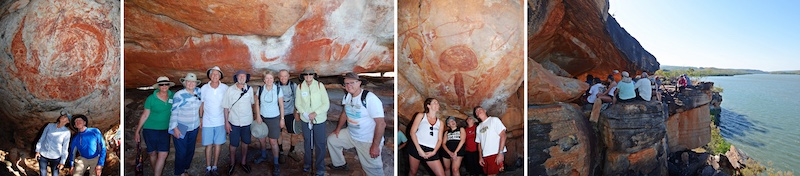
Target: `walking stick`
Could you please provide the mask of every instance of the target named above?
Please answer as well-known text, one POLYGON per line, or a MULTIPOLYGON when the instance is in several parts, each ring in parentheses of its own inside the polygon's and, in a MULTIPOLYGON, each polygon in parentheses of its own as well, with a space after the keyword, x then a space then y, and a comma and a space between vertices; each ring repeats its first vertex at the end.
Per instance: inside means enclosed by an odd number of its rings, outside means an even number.
MULTIPOLYGON (((313 171, 314 171, 315 159, 314 139, 313 122, 313 120, 312 120, 308 122, 308 127, 311 133, 310 134, 310 142, 312 158, 312 163, 311 167, 309 171, 313 171)), ((315 174, 315 172, 310 172, 313 174, 311 175, 315 174)))

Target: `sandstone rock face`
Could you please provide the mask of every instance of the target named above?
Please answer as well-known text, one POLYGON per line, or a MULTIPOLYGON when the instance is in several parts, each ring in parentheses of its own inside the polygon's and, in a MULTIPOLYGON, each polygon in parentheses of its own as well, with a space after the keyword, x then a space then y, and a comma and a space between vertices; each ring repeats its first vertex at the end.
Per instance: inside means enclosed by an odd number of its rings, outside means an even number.
POLYGON ((666 127, 665 123, 667 115, 661 102, 652 101, 654 102, 635 101, 630 103, 618 103, 601 112, 600 123, 601 134, 603 142, 607 148, 605 165, 603 175, 631 174, 640 175, 666 175, 668 170, 666 160, 667 155, 666 132, 666 127))
POLYGON ((589 88, 589 85, 582 81, 575 79, 558 76, 554 74, 550 71, 545 69, 538 63, 532 60, 529 60, 528 65, 528 104, 552 104, 558 102, 569 102, 578 98, 589 88))
POLYGON ((673 104, 668 105, 670 114, 667 120, 667 132, 669 140, 669 148, 671 152, 701 147, 709 143, 711 139, 711 131, 710 127, 711 121, 710 114, 710 107, 712 107, 712 93, 709 87, 705 89, 688 89, 681 93, 677 94, 676 98, 673 104))
POLYGON ((630 72, 645 71, 654 71, 658 69, 659 65, 655 58, 645 50, 641 46, 635 39, 616 23, 613 17, 608 16, 608 1, 584 1, 570 0, 564 1, 534 0, 529 2, 528 41, 528 57, 543 65, 554 65, 546 68, 562 76, 584 78, 586 74, 599 75, 608 75, 614 70, 626 70, 630 72))
MULTIPOLYGON (((240 69, 253 73, 266 69, 275 70, 286 69, 296 74, 306 68, 314 68, 319 75, 338 75, 349 71, 364 72, 386 72, 393 71, 393 40, 394 28, 393 1, 387 0, 370 1, 366 0, 346 1, 342 0, 292 1, 280 2, 266 1, 250 2, 208 0, 195 3, 151 1, 125 1, 125 72, 132 74, 126 75, 125 88, 150 85, 156 77, 165 75, 175 79, 184 76, 187 72, 204 73, 206 69, 216 65, 220 66, 225 74, 230 74, 240 69)), ((231 82, 232 77, 226 76, 222 82, 231 82)), ((257 73, 253 77, 261 77, 257 73)), ((205 76, 199 77, 208 80, 205 76)))
MULTIPOLYGON (((505 100, 519 88, 523 80, 523 31, 521 12, 523 5, 516 1, 474 2, 452 1, 404 1, 398 5, 398 43, 402 49, 398 53, 398 66, 401 75, 411 84, 410 88, 416 89, 423 97, 434 97, 447 104, 446 108, 459 110, 466 114, 471 114, 472 107, 479 105, 486 107, 490 114, 503 114, 505 107, 505 100)), ((400 92, 406 91, 400 88, 400 92)))
POLYGON ((452 116, 463 119, 472 115, 473 106, 482 106, 488 111, 487 115, 499 117, 507 127, 507 147, 506 164, 510 164, 523 155, 524 128, 523 123, 524 90, 522 86, 524 78, 524 33, 522 12, 524 5, 521 1, 438 1, 425 0, 421 1, 398 1, 398 42, 399 48, 397 66, 399 74, 398 79, 398 91, 399 122, 407 125, 415 113, 423 111, 423 103, 426 98, 436 98, 441 104, 440 114, 441 118, 452 116))
POLYGON ((62 110, 75 114, 86 114, 89 118, 89 125, 106 131, 119 124, 120 75, 119 71, 120 61, 119 45, 120 29, 120 1, 90 1, 86 0, 70 1, 22 1, 5 1, 0 4, 4 9, 0 10, 0 48, 5 53, 0 56, 0 95, 4 100, 0 102, 0 118, 4 123, 0 124, 0 148, 6 149, 15 148, 23 149, 25 157, 32 157, 31 146, 38 138, 40 132, 46 123, 54 122, 62 110))
POLYGON ((590 137, 594 133, 588 121, 574 104, 557 103, 557 104, 541 106, 528 106, 528 157, 529 173, 541 175, 596 175, 591 171, 592 161, 592 157, 595 156, 594 149, 596 145, 596 141, 590 137))

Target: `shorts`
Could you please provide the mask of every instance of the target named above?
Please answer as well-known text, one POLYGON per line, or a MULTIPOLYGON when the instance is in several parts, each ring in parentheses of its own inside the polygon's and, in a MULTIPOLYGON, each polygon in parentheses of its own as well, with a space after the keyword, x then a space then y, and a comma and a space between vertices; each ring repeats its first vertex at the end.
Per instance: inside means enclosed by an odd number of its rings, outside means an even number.
MULTIPOLYGON (((448 150, 449 149, 451 151, 455 151, 457 146, 460 141, 459 141, 451 140, 453 141, 449 141, 445 144, 448 150)), ((449 159, 451 158, 449 154, 443 149, 440 149, 439 152, 439 156, 440 154, 442 158, 446 158, 449 159)), ((464 146, 462 146, 462 149, 457 152, 456 155, 460 157, 463 157, 465 154, 464 146)))
POLYGON ((488 175, 498 174, 503 167, 503 163, 497 164, 496 165, 495 159, 496 161, 497 154, 493 155, 492 155, 485 157, 483 157, 485 164, 483 168, 484 173, 488 175))
POLYGON ((266 123, 268 131, 267 137, 271 139, 277 139, 279 138, 281 133, 280 122, 280 118, 276 117, 268 118, 261 116, 262 119, 264 123, 266 123))
POLYGON ((161 130, 143 129, 142 132, 143 137, 146 144, 146 149, 148 153, 155 151, 162 152, 169 152, 170 144, 170 134, 166 131, 168 130, 161 130))
MULTIPOLYGON (((421 161, 435 161, 440 159, 440 157, 438 153, 435 154, 427 159, 424 158, 420 156, 413 143, 414 142, 412 142, 410 146, 406 146, 408 149, 409 155, 421 161)), ((424 152, 430 152, 434 150, 435 149, 422 145, 420 145, 420 146, 424 152)))
POLYGON ((226 133, 224 127, 225 126, 217 126, 215 127, 202 127, 202 144, 203 146, 207 146, 213 144, 224 144, 226 139, 226 133))
POLYGON ((240 143, 240 140, 246 144, 250 144, 252 136, 251 135, 250 125, 243 126, 239 126, 231 125, 230 140, 230 145, 234 147, 238 147, 240 143))
POLYGON ((301 134, 302 132, 302 128, 296 128, 294 127, 299 127, 299 125, 296 126, 295 123, 301 124, 300 123, 302 122, 298 121, 295 121, 295 115, 293 114, 285 114, 284 117, 285 127, 288 133, 293 134, 301 134))

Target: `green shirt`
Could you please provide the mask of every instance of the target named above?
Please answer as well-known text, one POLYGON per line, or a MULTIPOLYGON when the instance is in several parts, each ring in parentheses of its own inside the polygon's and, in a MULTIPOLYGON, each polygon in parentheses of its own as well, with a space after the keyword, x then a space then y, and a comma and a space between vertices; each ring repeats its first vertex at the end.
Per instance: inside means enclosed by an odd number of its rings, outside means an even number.
POLYGON ((171 113, 173 92, 168 90, 168 98, 166 102, 158 98, 157 94, 160 90, 155 90, 146 100, 144 106, 145 109, 150 110, 150 113, 148 117, 143 126, 144 129, 159 130, 166 130, 168 129, 170 117, 171 113))

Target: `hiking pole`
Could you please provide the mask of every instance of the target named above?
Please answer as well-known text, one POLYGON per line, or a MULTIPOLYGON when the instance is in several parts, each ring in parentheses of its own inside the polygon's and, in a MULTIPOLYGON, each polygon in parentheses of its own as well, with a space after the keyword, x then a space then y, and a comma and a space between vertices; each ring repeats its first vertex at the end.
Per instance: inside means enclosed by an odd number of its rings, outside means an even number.
POLYGON ((313 122, 314 121, 313 119, 309 121, 308 127, 311 133, 310 134, 310 142, 312 159, 312 163, 310 170, 309 170, 312 175, 316 173, 311 171, 314 171, 315 159, 314 139, 313 122))

